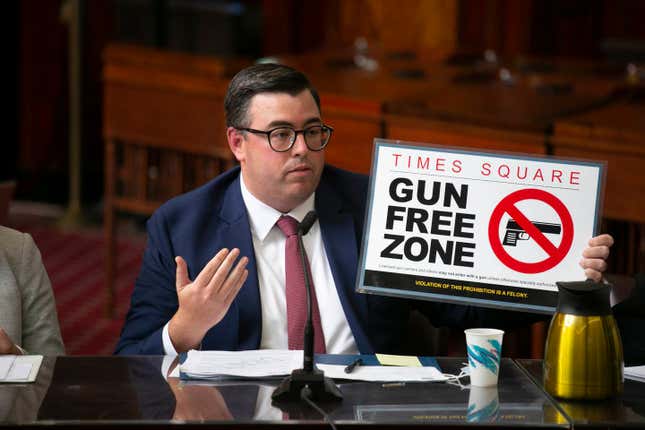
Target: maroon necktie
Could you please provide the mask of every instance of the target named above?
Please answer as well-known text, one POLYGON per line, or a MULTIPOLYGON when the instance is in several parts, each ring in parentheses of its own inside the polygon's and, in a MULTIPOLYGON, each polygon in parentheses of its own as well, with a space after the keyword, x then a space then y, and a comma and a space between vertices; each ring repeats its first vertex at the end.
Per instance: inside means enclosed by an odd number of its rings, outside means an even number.
MULTIPOLYGON (((278 227, 286 235, 285 254, 286 294, 288 329, 288 345, 291 350, 303 350, 304 329, 307 317, 306 289, 303 270, 298 245, 297 229, 299 221, 289 216, 281 216, 277 223, 278 227)), ((325 353, 325 342, 315 292, 308 261, 305 259, 311 283, 312 297, 312 320, 314 331, 314 353, 325 353)))

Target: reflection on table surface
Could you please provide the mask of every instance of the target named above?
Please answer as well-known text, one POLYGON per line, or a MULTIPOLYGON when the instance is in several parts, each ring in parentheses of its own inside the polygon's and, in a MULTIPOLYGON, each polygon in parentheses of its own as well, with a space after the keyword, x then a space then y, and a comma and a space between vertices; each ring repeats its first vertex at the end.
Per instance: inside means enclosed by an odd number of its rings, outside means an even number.
POLYGON ((40 367, 37 379, 34 383, 26 384, 18 384, 14 383, 0 384, 0 424, 5 423, 26 423, 36 421, 39 408, 47 392, 51 382, 52 376, 56 361, 55 357, 45 357, 40 367))
MULTIPOLYGON (((279 381, 230 381, 226 382, 184 381, 163 375, 170 371, 163 365, 164 357, 72 357, 46 358, 35 385, 0 385, 0 398, 6 404, 5 398, 11 395, 12 407, 32 410, 31 414, 5 414, 0 419, 3 424, 27 424, 32 423, 65 424, 75 423, 84 425, 135 422, 175 423, 183 421, 266 425, 302 421, 301 425, 327 426, 321 416, 306 404, 295 403, 280 408, 271 404, 271 393, 279 381), (38 399, 28 394, 37 387, 45 387, 38 399)), ((462 383, 422 383, 392 384, 349 382, 339 384, 344 396, 343 402, 321 405, 334 421, 358 424, 430 424, 471 425, 479 423, 516 426, 569 427, 566 419, 520 367, 509 359, 504 359, 501 366, 499 386, 488 389, 470 390, 467 377, 462 383)), ((464 358, 439 358, 438 362, 444 372, 457 374, 463 365, 464 358)))
MULTIPOLYGON (((632 380, 625 378, 623 394, 619 397, 601 401, 576 401, 556 400, 559 406, 569 418, 575 427, 579 427, 588 425, 596 427, 645 427, 645 383, 632 380)), ((518 365, 528 372, 538 386, 542 387, 542 360, 536 360, 522 359, 517 361, 518 365)))

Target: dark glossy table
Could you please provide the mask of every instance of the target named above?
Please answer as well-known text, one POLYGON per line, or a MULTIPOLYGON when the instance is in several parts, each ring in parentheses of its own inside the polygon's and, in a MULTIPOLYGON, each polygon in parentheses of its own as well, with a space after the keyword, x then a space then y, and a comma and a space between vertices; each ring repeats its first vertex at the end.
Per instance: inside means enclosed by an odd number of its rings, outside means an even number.
MULTIPOLYGON (((305 404, 293 404, 283 409, 271 406, 270 395, 277 381, 259 383, 255 382, 215 383, 182 382, 175 378, 164 378, 162 374, 163 357, 46 357, 35 384, 23 385, 0 385, 0 425, 38 427, 45 425, 60 425, 80 427, 134 427, 147 426, 176 428, 176 424, 235 427, 272 428, 277 426, 330 428, 318 413, 305 404)), ((504 358, 501 368, 499 386, 487 389, 471 389, 457 384, 439 383, 382 384, 378 383, 348 382, 339 384, 344 396, 343 402, 322 405, 339 428, 358 425, 376 428, 398 428, 409 425, 458 428, 482 425, 500 427, 545 428, 570 428, 567 419, 526 373, 512 360, 504 358)), ((458 373, 464 360, 456 358, 439 358, 438 362, 444 372, 458 373)))
MULTIPOLYGON (((623 394, 617 398, 601 401, 591 401, 583 402, 577 401, 553 400, 567 417, 572 424, 573 428, 645 428, 645 383, 632 380, 625 378, 623 394)), ((538 387, 543 388, 542 380, 543 374, 541 360, 534 360, 522 359, 515 362, 528 373, 538 387)))

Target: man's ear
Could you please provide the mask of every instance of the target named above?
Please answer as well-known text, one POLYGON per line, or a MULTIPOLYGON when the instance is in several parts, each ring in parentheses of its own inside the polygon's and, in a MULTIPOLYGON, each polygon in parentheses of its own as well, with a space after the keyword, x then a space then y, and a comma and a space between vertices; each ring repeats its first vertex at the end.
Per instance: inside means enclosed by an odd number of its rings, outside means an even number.
POLYGON ((234 155, 238 162, 242 162, 245 158, 245 141, 244 137, 243 132, 233 127, 228 127, 226 131, 227 139, 229 147, 231 151, 234 155))

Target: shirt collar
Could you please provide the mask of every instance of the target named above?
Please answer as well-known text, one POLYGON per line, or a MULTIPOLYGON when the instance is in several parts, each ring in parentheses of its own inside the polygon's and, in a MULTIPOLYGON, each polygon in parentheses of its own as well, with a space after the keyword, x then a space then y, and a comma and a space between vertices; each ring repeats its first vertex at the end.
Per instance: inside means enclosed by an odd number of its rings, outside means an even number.
POLYGON ((241 194, 246 207, 251 229, 259 240, 263 242, 281 215, 289 215, 301 222, 307 213, 314 209, 315 195, 315 191, 301 204, 288 213, 284 214, 267 205, 255 197, 247 188, 244 183, 243 175, 240 175, 241 194))

